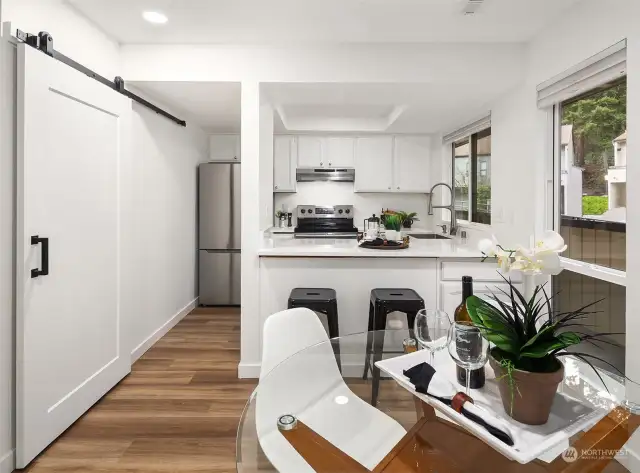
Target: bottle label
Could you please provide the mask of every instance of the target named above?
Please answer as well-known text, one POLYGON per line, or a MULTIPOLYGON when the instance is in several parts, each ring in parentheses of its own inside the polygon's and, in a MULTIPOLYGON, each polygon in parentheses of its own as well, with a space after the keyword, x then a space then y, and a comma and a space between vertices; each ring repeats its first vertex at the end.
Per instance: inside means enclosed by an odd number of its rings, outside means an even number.
POLYGON ((456 350, 461 361, 473 363, 480 357, 482 348, 481 334, 479 329, 475 327, 467 327, 456 330, 456 350))

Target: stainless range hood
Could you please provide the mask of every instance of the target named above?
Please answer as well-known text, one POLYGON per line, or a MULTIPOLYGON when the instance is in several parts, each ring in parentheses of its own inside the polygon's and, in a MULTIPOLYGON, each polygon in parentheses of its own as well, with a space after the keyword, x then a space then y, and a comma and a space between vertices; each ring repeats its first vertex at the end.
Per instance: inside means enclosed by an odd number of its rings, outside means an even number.
POLYGON ((351 168, 298 168, 296 174, 296 181, 299 182, 326 181, 330 181, 353 182, 355 177, 355 169, 351 168))

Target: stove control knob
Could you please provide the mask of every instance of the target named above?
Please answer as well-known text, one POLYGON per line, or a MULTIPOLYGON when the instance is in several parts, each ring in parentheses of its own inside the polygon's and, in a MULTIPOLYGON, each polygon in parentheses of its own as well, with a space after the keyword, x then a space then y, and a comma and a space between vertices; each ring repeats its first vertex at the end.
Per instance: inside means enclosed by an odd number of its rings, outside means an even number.
POLYGON ((306 213, 306 210, 305 209, 301 209, 301 213, 304 214, 306 213))
POLYGON ((308 209, 308 213, 311 214, 313 213, 313 209, 308 209))
POLYGON ((350 212, 350 209, 346 209, 346 214, 350 214, 351 210, 350 212))
POLYGON ((340 214, 343 214, 344 211, 341 209, 337 212, 340 214))

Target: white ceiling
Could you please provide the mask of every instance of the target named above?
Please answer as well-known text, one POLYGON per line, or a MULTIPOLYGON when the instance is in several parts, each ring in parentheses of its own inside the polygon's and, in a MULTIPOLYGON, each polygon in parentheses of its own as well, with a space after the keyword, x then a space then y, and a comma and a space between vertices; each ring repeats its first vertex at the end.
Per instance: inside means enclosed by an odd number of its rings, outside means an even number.
MULTIPOLYGON (((488 105, 504 93, 504 84, 492 82, 465 86, 440 84, 322 83, 271 83, 262 85, 269 101, 275 108, 275 131, 279 133, 288 132, 355 132, 418 133, 447 133, 490 112, 488 105)), ((138 88, 149 98, 169 107, 170 111, 189 122, 194 123, 209 132, 227 133, 240 132, 241 120, 241 87, 239 83, 225 82, 139 82, 129 81, 129 85, 138 88)))
POLYGON ((65 0, 120 43, 179 43, 183 44, 206 43, 276 43, 295 41, 335 42, 519 42, 526 41, 551 21, 560 18, 564 12, 582 0, 486 0, 475 15, 466 16, 462 13, 468 0, 109 0, 65 0), (149 24, 140 15, 146 10, 161 11, 169 17, 168 24, 160 26, 149 24))
POLYGON ((187 122, 193 121, 206 131, 224 133, 239 132, 240 128, 241 106, 240 83, 228 82, 141 82, 129 81, 128 84, 141 90, 150 99, 157 99, 170 107, 172 111, 187 122))
POLYGON ((343 84, 327 83, 263 84, 268 99, 274 104, 280 119, 276 121, 276 131, 354 131, 401 133, 445 133, 476 119, 490 111, 488 105, 505 92, 505 84, 493 82, 461 86, 457 84, 401 84, 357 83, 343 84))

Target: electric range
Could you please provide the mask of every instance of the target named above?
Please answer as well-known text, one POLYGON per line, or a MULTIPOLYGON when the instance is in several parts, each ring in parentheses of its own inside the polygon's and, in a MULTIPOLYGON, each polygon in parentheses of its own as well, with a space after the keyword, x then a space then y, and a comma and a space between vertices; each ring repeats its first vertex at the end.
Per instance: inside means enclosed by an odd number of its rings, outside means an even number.
POLYGON ((294 237, 299 238, 357 238, 358 231, 354 224, 354 208, 350 205, 324 206, 301 205, 296 208, 297 221, 297 225, 294 230, 294 237))

